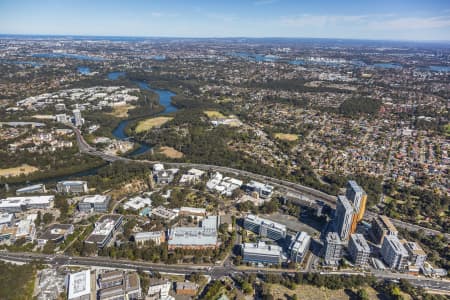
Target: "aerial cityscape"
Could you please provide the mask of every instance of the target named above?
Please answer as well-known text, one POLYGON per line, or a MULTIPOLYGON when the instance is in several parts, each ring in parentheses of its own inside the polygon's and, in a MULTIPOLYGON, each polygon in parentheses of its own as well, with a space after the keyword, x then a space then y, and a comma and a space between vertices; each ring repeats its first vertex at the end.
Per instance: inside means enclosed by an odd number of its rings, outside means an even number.
POLYGON ((445 1, 381 1, 376 4, 327 1, 304 4, 288 0, 216 1, 113 1, 41 2, 0 0, 0 299, 118 300, 123 299, 175 300, 200 299, 415 299, 435 300, 450 299, 450 4, 445 1))

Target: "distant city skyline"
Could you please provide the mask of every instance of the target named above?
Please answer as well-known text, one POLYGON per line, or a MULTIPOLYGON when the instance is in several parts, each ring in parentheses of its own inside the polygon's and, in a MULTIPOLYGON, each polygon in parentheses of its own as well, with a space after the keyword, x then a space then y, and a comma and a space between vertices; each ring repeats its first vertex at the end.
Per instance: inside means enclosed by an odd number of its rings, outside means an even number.
POLYGON ((115 0, 85 1, 64 1, 1 0, 0 5, 0 34, 116 36, 162 37, 257 37, 322 38, 407 40, 426 41, 424 40, 450 41, 450 2, 439 0, 419 1, 421 0, 339 1, 328 0, 318 1, 270 0, 190 1, 163 1, 159 0, 147 1, 139 0, 123 2, 115 0))

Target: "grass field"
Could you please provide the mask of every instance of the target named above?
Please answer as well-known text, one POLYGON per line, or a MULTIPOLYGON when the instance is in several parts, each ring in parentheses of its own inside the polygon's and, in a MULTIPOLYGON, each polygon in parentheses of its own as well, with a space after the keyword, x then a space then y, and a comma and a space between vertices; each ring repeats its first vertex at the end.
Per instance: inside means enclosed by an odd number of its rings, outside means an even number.
MULTIPOLYGON (((291 290, 285 287, 280 285, 272 284, 270 287, 270 292, 274 297, 274 299, 290 299, 286 296, 290 296, 292 297, 295 293, 299 299, 306 300, 320 300, 324 299, 343 300, 347 300, 354 299, 351 292, 340 289, 341 290, 332 290, 324 288, 321 288, 309 285, 299 285, 295 290, 291 290)), ((366 290, 369 296, 369 299, 379 299, 375 290, 369 287, 363 288, 366 290)), ((356 290, 352 292, 356 294, 356 290)))
POLYGON ((293 134, 277 133, 275 134, 275 138, 286 141, 294 141, 298 140, 298 135, 293 134))
POLYGON ((109 114, 120 118, 124 118, 129 116, 128 113, 128 111, 135 108, 135 106, 128 104, 124 105, 122 105, 113 107, 113 111, 107 114, 109 114))
POLYGON ((204 112, 207 116, 208 118, 213 119, 223 119, 227 117, 225 116, 221 113, 217 111, 204 111, 204 112))
POLYGON ((166 156, 166 157, 173 158, 180 158, 184 156, 184 154, 171 147, 169 147, 163 146, 165 147, 160 147, 158 152, 166 156))
POLYGON ((450 137, 450 123, 449 123, 443 127, 445 128, 445 133, 447 137, 450 137))
POLYGON ((38 171, 39 169, 33 166, 28 165, 26 164, 22 164, 21 166, 10 168, 0 169, 0 176, 7 177, 9 177, 18 176, 22 174, 27 175, 34 172, 38 171))
POLYGON ((142 132, 147 131, 155 127, 159 127, 167 122, 172 120, 174 118, 172 117, 166 117, 160 116, 162 117, 157 117, 144 120, 139 122, 137 126, 136 127, 135 131, 138 133, 142 132))

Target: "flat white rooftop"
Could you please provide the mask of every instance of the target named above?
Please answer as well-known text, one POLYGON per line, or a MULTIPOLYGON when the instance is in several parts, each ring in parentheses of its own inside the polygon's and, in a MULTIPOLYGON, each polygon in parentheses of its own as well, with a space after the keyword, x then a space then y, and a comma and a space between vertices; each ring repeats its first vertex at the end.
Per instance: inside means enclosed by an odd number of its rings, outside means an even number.
POLYGON ((69 275, 68 286, 68 300, 72 299, 86 295, 89 295, 91 287, 90 272, 89 270, 85 270, 87 271, 83 271, 76 273, 74 273, 69 275))
POLYGON ((282 224, 266 219, 258 217, 258 216, 252 214, 248 214, 250 215, 247 215, 246 219, 254 223, 256 223, 260 225, 264 225, 263 224, 268 227, 274 228, 282 231, 286 231, 286 226, 282 224))
POLYGON ((305 232, 298 232, 295 237, 290 246, 290 250, 297 252, 305 252, 306 248, 309 247, 309 243, 311 239, 311 237, 305 232))
POLYGON ((42 184, 37 184, 33 185, 27 186, 23 188, 21 188, 16 190, 16 192, 20 193, 23 192, 38 190, 43 188, 45 186, 42 184))
POLYGON ((136 240, 147 239, 157 238, 162 236, 163 234, 163 232, 161 231, 154 231, 152 232, 139 232, 134 234, 134 236, 136 240))
POLYGON ((95 195, 91 196, 88 196, 83 199, 82 202, 87 203, 102 203, 106 201, 107 197, 108 196, 102 195, 95 195))
POLYGON ((7 222, 12 222, 14 215, 9 213, 0 213, 0 224, 9 223, 7 222))
POLYGON ((354 243, 358 251, 370 252, 370 248, 366 240, 362 234, 352 234, 351 237, 351 239, 354 243))
POLYGON ((249 253, 253 254, 264 255, 275 255, 279 256, 282 252, 282 248, 280 246, 274 245, 269 245, 263 242, 259 242, 257 243, 246 243, 242 244, 242 247, 245 253, 249 254, 249 253))
POLYGON ((57 183, 60 183, 58 184, 67 185, 83 185, 87 183, 86 181, 62 181, 57 183))
POLYGON ((206 210, 205 208, 189 207, 181 207, 180 210, 180 212, 192 213, 205 214, 206 214, 206 210))
POLYGON ((52 195, 46 195, 44 196, 33 196, 9 197, 4 199, 0 199, 0 208, 5 207, 13 207, 30 204, 28 205, 39 204, 48 204, 54 200, 54 196, 52 195))

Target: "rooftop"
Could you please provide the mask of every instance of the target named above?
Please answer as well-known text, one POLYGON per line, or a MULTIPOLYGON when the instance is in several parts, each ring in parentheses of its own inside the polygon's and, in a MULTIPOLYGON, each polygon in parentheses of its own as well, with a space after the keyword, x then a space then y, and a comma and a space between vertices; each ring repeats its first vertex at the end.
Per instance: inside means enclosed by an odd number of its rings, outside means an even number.
POLYGON ((275 245, 271 245, 267 244, 264 242, 260 242, 256 243, 243 243, 242 246, 243 250, 248 253, 252 253, 262 255, 281 255, 282 251, 282 247, 275 245))
POLYGON ((102 203, 106 201, 107 200, 109 196, 101 195, 100 195, 96 194, 98 195, 89 196, 85 197, 82 201, 82 202, 87 203, 102 203))
POLYGON ((257 181, 252 180, 246 185, 252 187, 259 189, 262 189, 273 190, 273 187, 270 185, 265 184, 257 181))
POLYGON ((353 210, 353 206, 352 205, 346 196, 342 195, 338 195, 338 203, 341 203, 345 210, 347 211, 351 211, 353 210))
POLYGON ((69 275, 68 288, 68 299, 70 299, 90 294, 90 288, 91 290, 90 282, 91 284, 90 276, 90 272, 89 270, 85 270, 80 272, 71 274, 69 275))
POLYGON ((392 223, 388 217, 384 215, 380 215, 379 218, 381 221, 383 226, 387 228, 388 230, 393 232, 397 232, 397 230, 395 226, 392 223))
POLYGON ((406 242, 404 245, 407 250, 415 255, 426 255, 426 252, 415 242, 406 242))
POLYGON ((251 214, 250 214, 246 216, 246 220, 247 219, 255 223, 257 223, 261 225, 264 224, 265 226, 274 228, 279 230, 284 231, 286 230, 286 226, 282 224, 266 219, 258 217, 258 216, 251 214))
POLYGON ((389 243, 394 250, 397 254, 401 254, 403 256, 408 256, 408 252, 400 241, 397 236, 391 235, 387 235, 384 240, 385 242, 389 243))
POLYGON ((335 244, 337 243, 341 243, 341 240, 337 232, 328 232, 328 234, 326 236, 326 241, 327 243, 331 243, 335 244))
POLYGON ((139 232, 134 234, 134 236, 135 240, 146 239, 156 238, 160 237, 165 233, 162 231, 155 231, 151 232, 139 232))
POLYGON ((370 248, 366 240, 362 234, 352 234, 351 237, 351 239, 354 243, 358 251, 370 252, 370 248))
POLYGON ((306 247, 310 245, 309 244, 308 242, 312 239, 311 238, 306 232, 298 232, 295 237, 291 243, 290 247, 289 245, 290 250, 298 252, 302 252, 306 250, 306 247))
POLYGON ((49 226, 46 230, 40 237, 40 239, 46 240, 50 240, 55 239, 65 234, 68 230, 73 229, 73 225, 71 224, 54 224, 49 226))
POLYGON ((179 290, 197 290, 198 286, 196 283, 187 281, 183 281, 185 282, 176 282, 176 289, 179 290))
POLYGON ((86 181, 61 181, 59 182, 58 183, 58 184, 67 185, 83 185, 87 183, 86 181))
POLYGON ((16 193, 26 192, 36 190, 41 189, 45 186, 42 184, 36 184, 34 185, 27 186, 23 188, 21 188, 16 190, 16 193))
POLYGON ((14 214, 6 213, 0 213, 0 224, 12 222, 12 221, 14 218, 14 214))
POLYGON ((348 182, 348 186, 352 189, 357 193, 364 193, 364 190, 359 186, 357 182, 353 180, 349 180, 348 182))
POLYGON ((49 204, 50 202, 54 200, 54 196, 52 195, 45 195, 43 196, 33 196, 13 197, 9 197, 4 199, 0 199, 0 209, 3 207, 19 207, 23 205, 49 204))
POLYGON ((169 245, 184 245, 188 246, 190 245, 194 246, 213 245, 217 245, 217 230, 218 216, 209 216, 202 221, 202 227, 175 227, 169 231, 169 245))
POLYGON ((180 212, 189 212, 201 214, 206 214, 206 210, 205 208, 189 207, 181 207, 180 210, 180 212))

